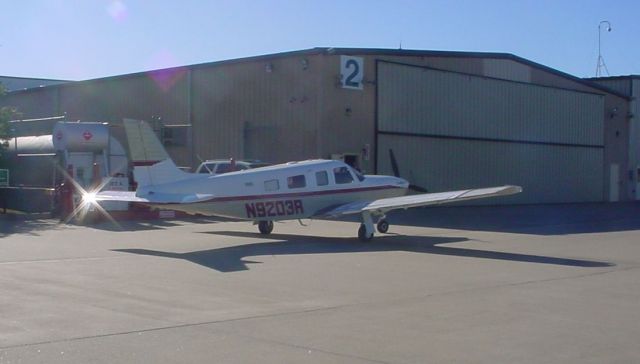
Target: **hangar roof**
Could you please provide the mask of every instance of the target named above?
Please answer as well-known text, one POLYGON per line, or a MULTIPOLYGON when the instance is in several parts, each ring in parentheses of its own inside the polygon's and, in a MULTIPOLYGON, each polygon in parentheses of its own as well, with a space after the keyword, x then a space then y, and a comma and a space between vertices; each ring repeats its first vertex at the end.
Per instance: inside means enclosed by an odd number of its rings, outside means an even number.
POLYGON ((0 82, 5 88, 7 92, 22 90, 32 88, 36 88, 59 84, 70 82, 72 81, 67 80, 48 79, 36 78, 22 77, 6 76, 0 76, 0 82))
MULTIPOLYGON (((395 49, 373 48, 345 48, 323 47, 317 47, 309 49, 284 52, 226 60, 218 61, 146 71, 95 79, 72 82, 44 87, 63 87, 81 83, 102 80, 112 80, 139 76, 152 72, 156 72, 188 68, 195 69, 227 64, 241 63, 297 56, 322 54, 331 55, 369 55, 402 56, 444 57, 467 58, 484 58, 503 59, 515 61, 573 81, 623 98, 628 99, 629 97, 616 91, 587 79, 580 78, 509 53, 483 52, 449 51, 421 50, 395 49)), ((15 90, 11 93, 31 92, 35 89, 15 90)))

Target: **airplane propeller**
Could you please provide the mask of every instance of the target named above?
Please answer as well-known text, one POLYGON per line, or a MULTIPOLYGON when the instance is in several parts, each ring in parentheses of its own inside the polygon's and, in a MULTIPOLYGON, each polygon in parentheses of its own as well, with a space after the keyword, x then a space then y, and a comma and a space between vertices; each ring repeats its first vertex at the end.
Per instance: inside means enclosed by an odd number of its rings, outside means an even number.
MULTIPOLYGON (((400 177, 400 174, 398 165, 397 160, 394 153, 392 149, 389 149, 389 155, 392 171, 393 169, 394 176, 399 177, 400 177)), ((410 183, 409 185, 409 189, 419 193, 427 193, 428 191, 427 189, 421 186, 415 185, 410 183)))

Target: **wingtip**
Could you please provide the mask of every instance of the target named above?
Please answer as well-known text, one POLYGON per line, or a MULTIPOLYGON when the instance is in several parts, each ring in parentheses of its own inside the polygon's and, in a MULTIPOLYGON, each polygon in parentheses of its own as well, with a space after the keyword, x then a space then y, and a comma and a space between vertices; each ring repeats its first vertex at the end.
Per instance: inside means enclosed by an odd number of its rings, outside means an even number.
POLYGON ((521 186, 513 185, 507 185, 509 186, 504 186, 506 187, 505 192, 508 194, 515 194, 523 192, 523 188, 521 186))

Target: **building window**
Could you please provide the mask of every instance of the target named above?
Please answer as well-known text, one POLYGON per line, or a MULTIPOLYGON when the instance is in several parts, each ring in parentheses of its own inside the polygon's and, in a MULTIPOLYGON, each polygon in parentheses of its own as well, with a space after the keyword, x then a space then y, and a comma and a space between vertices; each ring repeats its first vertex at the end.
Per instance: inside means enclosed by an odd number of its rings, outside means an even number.
POLYGON ((297 176, 288 177, 287 182, 289 188, 301 188, 306 186, 306 182, 305 177, 304 175, 295 175, 297 176))
POLYGON ((185 146, 189 145, 189 131, 190 126, 186 125, 165 125, 160 129, 161 138, 163 145, 168 146, 185 146))
POLYGON ((320 171, 315 173, 316 178, 316 182, 317 186, 323 186, 328 185, 328 173, 325 171, 320 171))
POLYGON ((279 181, 276 179, 272 180, 269 180, 264 182, 265 191, 275 191, 279 190, 279 181))
POLYGON ((333 169, 334 173, 335 180, 337 184, 344 184, 351 183, 353 182, 353 178, 347 167, 338 167, 333 169))

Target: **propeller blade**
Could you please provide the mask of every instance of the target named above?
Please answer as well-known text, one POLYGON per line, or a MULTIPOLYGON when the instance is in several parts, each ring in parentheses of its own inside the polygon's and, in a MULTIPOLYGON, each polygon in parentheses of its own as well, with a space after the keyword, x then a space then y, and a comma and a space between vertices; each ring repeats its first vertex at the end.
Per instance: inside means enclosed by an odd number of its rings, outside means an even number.
MULTIPOLYGON (((392 169, 395 177, 400 177, 399 169, 397 161, 395 157, 395 155, 392 149, 389 149, 389 156, 391 164, 392 169)), ((411 190, 420 193, 426 193, 429 191, 425 188, 417 185, 411 184, 409 186, 410 191, 411 190)))
POLYGON ((392 169, 395 177, 400 177, 399 169, 398 166, 397 161, 395 157, 394 153, 392 149, 389 149, 389 155, 392 169))

